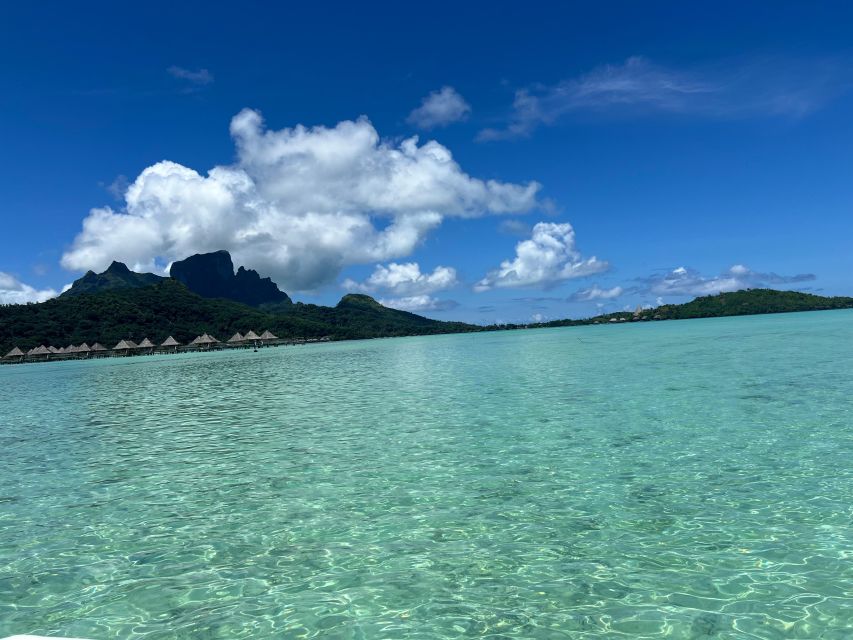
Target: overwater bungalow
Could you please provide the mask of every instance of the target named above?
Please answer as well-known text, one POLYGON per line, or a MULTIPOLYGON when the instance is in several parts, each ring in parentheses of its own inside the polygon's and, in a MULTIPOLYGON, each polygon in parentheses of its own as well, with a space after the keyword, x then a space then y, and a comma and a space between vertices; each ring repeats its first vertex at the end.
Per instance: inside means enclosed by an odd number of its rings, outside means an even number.
POLYGON ((59 349, 51 345, 51 346, 48 347, 48 350, 53 354, 57 355, 62 353, 59 349))
POLYGON ((238 332, 226 341, 230 344, 240 344, 244 342, 245 340, 244 336, 243 336, 238 332))
POLYGON ((248 342, 254 342, 260 340, 260 338, 255 332, 250 330, 247 334, 244 335, 244 340, 248 342))
POLYGON ((178 347, 180 346, 180 343, 178 342, 170 335, 160 346, 163 348, 176 352, 178 347))
POLYGON ((30 357, 43 358, 49 358, 51 352, 43 345, 39 345, 41 346, 34 348, 31 352, 27 352, 30 357))
POLYGON ((5 355, 3 359, 15 360, 22 361, 26 354, 20 349, 16 346, 5 355))
POLYGON ((129 340, 122 340, 114 346, 113 349, 116 353, 124 355, 129 355, 130 351, 136 349, 137 345, 133 341, 129 340))
POLYGON ((260 339, 263 342, 267 343, 274 340, 278 340, 278 337, 272 334, 268 329, 261 334, 260 339))
POLYGON ((217 344, 219 342, 216 338, 206 333, 202 335, 195 338, 190 344, 201 350, 209 350, 213 344, 217 344))
POLYGON ((147 353, 153 353, 155 346, 146 336, 136 347, 141 350, 146 350, 147 353))
POLYGON ((84 357, 88 357, 91 351, 91 349, 86 342, 77 347, 77 353, 84 357))

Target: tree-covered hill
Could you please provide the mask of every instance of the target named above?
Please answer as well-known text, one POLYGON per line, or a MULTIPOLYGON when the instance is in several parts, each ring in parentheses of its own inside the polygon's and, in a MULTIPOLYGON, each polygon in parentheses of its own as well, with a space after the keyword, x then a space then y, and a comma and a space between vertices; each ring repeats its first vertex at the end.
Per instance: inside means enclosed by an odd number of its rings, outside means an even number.
POLYGON ((57 298, 41 303, 0 307, 0 357, 16 345, 25 350, 42 344, 58 346, 99 342, 109 348, 122 339, 128 338, 138 342, 146 337, 158 344, 170 335, 185 344, 206 331, 221 340, 226 340, 236 332, 254 331, 258 333, 268 329, 282 338, 315 338, 327 336, 336 339, 413 335, 478 330, 475 326, 458 323, 446 323, 383 307, 367 296, 345 296, 337 307, 296 304, 288 307, 289 311, 272 313, 228 300, 203 298, 175 280, 165 279, 156 285, 139 288, 124 288, 57 298))
POLYGON ((652 310, 644 310, 642 316, 660 319, 680 319, 731 316, 821 310, 853 308, 853 297, 828 297, 795 291, 781 291, 769 289, 751 289, 722 293, 716 295, 699 297, 690 302, 678 305, 663 305, 652 310))
POLYGON ((90 271, 80 278, 74 281, 71 287, 60 295, 63 297, 69 297, 86 294, 98 293, 103 291, 128 288, 136 288, 150 286, 166 279, 151 273, 139 273, 129 270, 125 264, 114 261, 107 270, 101 273, 90 271))
POLYGON ((535 327, 548 327, 569 326, 626 321, 665 320, 718 317, 853 308, 853 297, 828 297, 794 291, 783 291, 768 289, 749 289, 699 297, 687 303, 664 305, 655 308, 643 309, 638 312, 623 311, 582 319, 565 319, 529 325, 535 327))

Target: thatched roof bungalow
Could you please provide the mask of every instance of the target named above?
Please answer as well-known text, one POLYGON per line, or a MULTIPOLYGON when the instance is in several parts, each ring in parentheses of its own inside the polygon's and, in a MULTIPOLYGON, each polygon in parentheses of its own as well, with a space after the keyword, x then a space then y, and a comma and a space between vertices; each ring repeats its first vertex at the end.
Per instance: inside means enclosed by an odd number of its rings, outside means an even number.
POLYGON ((21 349, 16 346, 5 355, 4 358, 12 359, 15 358, 21 359, 26 355, 21 349))
POLYGON ((154 343, 153 343, 146 337, 137 346, 137 348, 142 349, 146 349, 152 351, 155 347, 154 343))
POLYGON ((276 340, 279 338, 273 334, 268 330, 266 330, 261 334, 260 339, 263 341, 267 341, 276 340))
POLYGON ((219 341, 214 337, 206 333, 195 338, 189 345, 203 349, 209 349, 211 345, 219 343, 219 341))
POLYGON ((177 351, 177 347, 181 344, 177 341, 170 335, 160 346, 164 348, 171 349, 174 351, 177 351))
POLYGON ((244 340, 247 341, 256 341, 260 340, 260 338, 255 332, 250 330, 247 334, 244 335, 244 340))
POLYGON ((240 343, 244 342, 245 338, 238 332, 237 331, 230 339, 229 337, 228 343, 237 344, 235 343, 240 343))
POLYGON ((113 351, 127 355, 132 350, 137 348, 137 345, 133 341, 129 340, 122 340, 114 346, 113 351))
POLYGON ((96 352, 100 352, 107 351, 107 350, 104 346, 97 342, 91 347, 91 351, 96 352))

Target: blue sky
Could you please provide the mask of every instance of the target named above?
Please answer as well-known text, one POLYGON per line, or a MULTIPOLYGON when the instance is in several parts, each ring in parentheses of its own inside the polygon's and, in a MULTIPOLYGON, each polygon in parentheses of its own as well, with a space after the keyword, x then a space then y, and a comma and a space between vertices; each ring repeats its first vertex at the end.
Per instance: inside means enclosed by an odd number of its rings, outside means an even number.
POLYGON ((140 9, 111 4, 6 6, 0 28, 0 208, 6 241, 0 254, 0 298, 6 302, 45 299, 90 268, 101 271, 114 257, 140 269, 159 269, 191 252, 227 248, 240 263, 269 275, 298 300, 332 304, 347 290, 364 291, 390 304, 438 318, 486 322, 572 317, 751 286, 852 294, 853 124, 853 12, 848 3, 676 3, 459 3, 286 6, 153 2, 140 9))

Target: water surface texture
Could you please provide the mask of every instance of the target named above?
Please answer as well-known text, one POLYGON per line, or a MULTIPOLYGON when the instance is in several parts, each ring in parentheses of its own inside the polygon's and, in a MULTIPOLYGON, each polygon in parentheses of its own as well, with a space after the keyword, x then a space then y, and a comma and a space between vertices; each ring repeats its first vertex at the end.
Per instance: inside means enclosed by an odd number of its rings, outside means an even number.
POLYGON ((0 635, 34 633, 92 638, 779 638, 850 639, 853 628, 853 311, 379 340, 247 351, 1 367, 0 381, 0 635))

